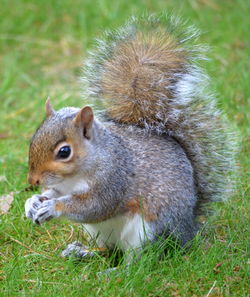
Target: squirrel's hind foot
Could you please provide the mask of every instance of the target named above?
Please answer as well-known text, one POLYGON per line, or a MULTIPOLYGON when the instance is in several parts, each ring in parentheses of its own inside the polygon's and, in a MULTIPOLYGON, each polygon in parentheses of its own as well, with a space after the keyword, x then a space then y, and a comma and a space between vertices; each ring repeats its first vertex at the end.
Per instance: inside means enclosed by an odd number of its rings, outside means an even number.
POLYGON ((70 257, 72 256, 78 258, 86 258, 93 257, 95 253, 94 252, 89 250, 88 247, 84 246, 84 245, 77 241, 74 242, 69 244, 68 245, 62 252, 61 255, 63 257, 70 257))
POLYGON ((84 245, 77 241, 74 242, 69 244, 68 244, 67 248, 62 251, 61 256, 64 257, 70 257, 72 256, 78 258, 89 258, 95 256, 98 252, 98 254, 101 253, 102 254, 108 251, 107 250, 106 248, 90 248, 84 245))

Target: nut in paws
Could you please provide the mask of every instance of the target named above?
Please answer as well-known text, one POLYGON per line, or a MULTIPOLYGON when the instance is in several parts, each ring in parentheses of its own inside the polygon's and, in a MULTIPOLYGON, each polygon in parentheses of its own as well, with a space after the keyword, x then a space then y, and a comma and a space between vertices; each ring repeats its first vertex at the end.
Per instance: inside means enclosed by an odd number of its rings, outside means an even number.
POLYGON ((55 209, 55 201, 53 200, 47 200, 43 202, 33 217, 33 222, 37 224, 40 224, 53 218, 59 216, 58 212, 55 209))
POLYGON ((47 198, 41 195, 34 195, 26 201, 25 206, 25 213, 27 218, 29 218, 33 219, 34 216, 38 210, 41 206, 43 202, 43 201, 47 200, 47 198))

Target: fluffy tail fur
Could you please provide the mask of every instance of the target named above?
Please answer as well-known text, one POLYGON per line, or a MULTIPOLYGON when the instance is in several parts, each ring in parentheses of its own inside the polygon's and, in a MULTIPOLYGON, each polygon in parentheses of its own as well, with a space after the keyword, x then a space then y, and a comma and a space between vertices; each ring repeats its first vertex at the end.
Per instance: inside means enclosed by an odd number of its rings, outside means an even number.
POLYGON ((88 83, 87 91, 90 96, 101 99, 107 112, 108 117, 115 121, 123 124, 134 125, 144 128, 149 133, 154 132, 171 135, 181 144, 193 165, 199 200, 199 207, 210 200, 220 200, 228 195, 230 190, 228 178, 233 170, 234 164, 233 144, 226 125, 222 119, 219 111, 216 107, 216 101, 214 97, 208 90, 208 79, 197 63, 203 58, 201 47, 193 45, 193 40, 195 40, 199 32, 192 27, 187 27, 174 18, 163 16, 159 18, 150 16, 137 19, 133 18, 121 29, 114 32, 108 32, 104 41, 98 39, 98 45, 96 50, 92 52, 86 64, 84 80, 88 83))

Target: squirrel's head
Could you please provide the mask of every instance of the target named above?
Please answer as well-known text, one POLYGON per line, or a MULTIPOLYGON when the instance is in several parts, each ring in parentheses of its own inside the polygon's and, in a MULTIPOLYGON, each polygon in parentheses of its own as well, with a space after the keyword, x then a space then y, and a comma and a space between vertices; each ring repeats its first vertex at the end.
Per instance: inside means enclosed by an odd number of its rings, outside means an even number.
POLYGON ((30 184, 48 186, 58 184, 67 176, 72 176, 79 172, 79 168, 87 155, 92 138, 92 129, 94 117, 91 107, 87 106, 81 109, 73 108, 64 108, 56 112, 52 107, 49 98, 46 102, 46 119, 37 130, 31 141, 29 152, 29 169, 28 180, 30 184))

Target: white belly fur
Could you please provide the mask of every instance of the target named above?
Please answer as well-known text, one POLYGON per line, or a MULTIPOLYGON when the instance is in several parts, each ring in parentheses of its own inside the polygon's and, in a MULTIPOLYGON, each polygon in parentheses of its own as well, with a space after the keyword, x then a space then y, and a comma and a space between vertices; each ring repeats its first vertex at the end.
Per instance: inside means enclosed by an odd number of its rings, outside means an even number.
POLYGON ((120 248, 125 251, 132 248, 140 248, 145 241, 150 238, 150 228, 147 222, 143 220, 142 216, 136 214, 134 215, 120 215, 116 217, 107 220, 103 222, 92 224, 84 224, 84 227, 90 236, 95 239, 99 247, 112 247, 116 245, 120 248))

